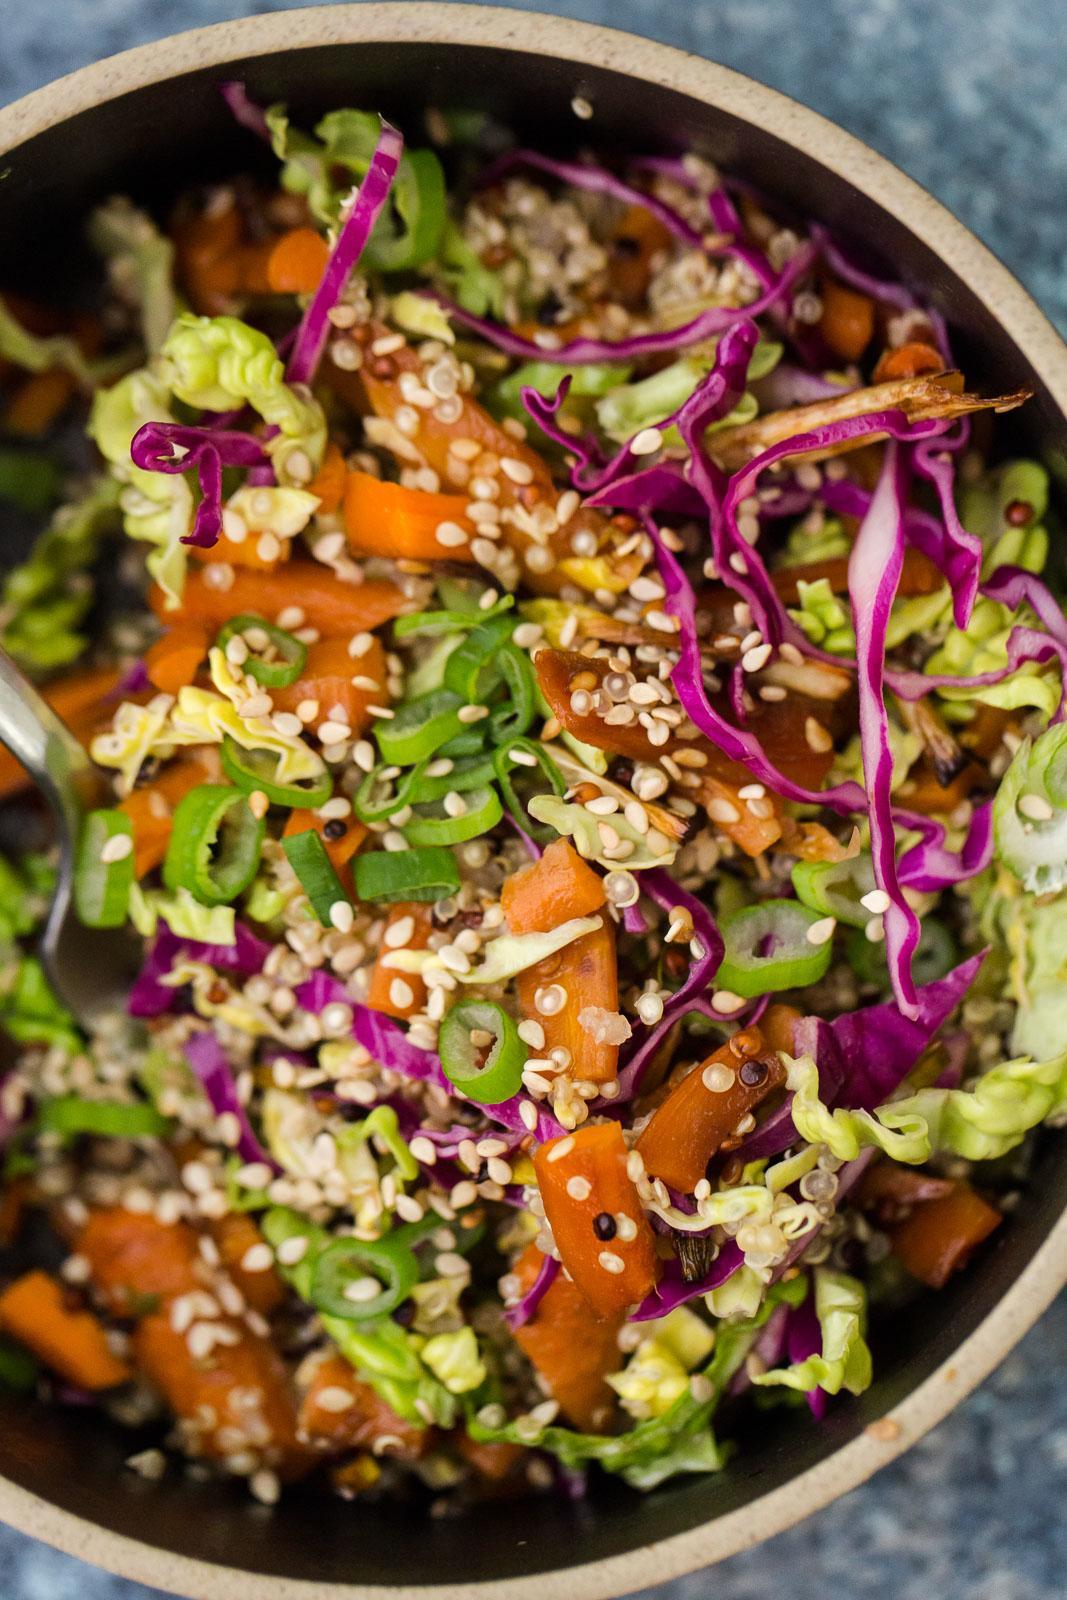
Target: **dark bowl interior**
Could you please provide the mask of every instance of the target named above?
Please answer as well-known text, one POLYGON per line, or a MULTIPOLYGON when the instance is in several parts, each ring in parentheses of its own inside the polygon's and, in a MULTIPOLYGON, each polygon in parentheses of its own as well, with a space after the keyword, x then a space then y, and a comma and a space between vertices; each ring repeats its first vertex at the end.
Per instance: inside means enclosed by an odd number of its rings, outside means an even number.
MULTIPOLYGON (((817 216, 896 266, 898 275, 924 287, 948 316, 972 381, 1002 390, 1030 384, 1037 396, 1014 425, 1028 446, 1050 456, 1063 416, 989 308, 899 221, 830 170, 766 132, 687 96, 609 70, 489 47, 369 43, 306 48, 186 74, 96 106, 6 154, 0 195, 0 283, 66 291, 91 269, 71 246, 88 206, 109 193, 127 190, 157 208, 185 182, 244 169, 260 160, 254 141, 234 127, 213 86, 224 77, 243 76, 258 100, 287 99, 298 122, 345 103, 381 108, 417 138, 422 105, 463 104, 491 109, 541 145, 591 135, 603 148, 700 149, 806 215, 817 216), (569 104, 578 86, 597 106, 593 126, 577 124, 569 104)), ((0 1474, 69 1512, 149 1546, 258 1573, 314 1582, 452 1586, 549 1570, 619 1556, 745 1506, 817 1464, 901 1399, 951 1355, 1016 1280, 1067 1203, 1062 1137, 1048 1137, 1038 1151, 1025 1202, 997 1235, 978 1267, 907 1313, 882 1319, 873 1331, 878 1381, 862 1400, 836 1405, 820 1428, 803 1413, 769 1414, 748 1429, 744 1448, 722 1476, 679 1481, 643 1497, 607 1484, 580 1506, 557 1500, 495 1505, 474 1520, 413 1522, 404 1509, 370 1508, 297 1490, 268 1518, 253 1510, 240 1488, 190 1482, 174 1474, 164 1485, 148 1485, 122 1466, 131 1442, 87 1410, 50 1410, 0 1399, 0 1474)), ((5 561, 13 554, 13 530, 3 532, 5 561)))

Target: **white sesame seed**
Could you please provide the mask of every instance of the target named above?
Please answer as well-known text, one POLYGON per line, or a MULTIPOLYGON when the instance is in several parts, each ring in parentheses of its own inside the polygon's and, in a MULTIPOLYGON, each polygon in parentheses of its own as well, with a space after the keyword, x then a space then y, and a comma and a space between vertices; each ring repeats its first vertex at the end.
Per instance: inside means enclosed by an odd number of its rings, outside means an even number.
POLYGON ((654 453, 661 448, 663 441, 662 431, 656 426, 643 428, 630 442, 630 453, 637 456, 648 455, 654 453))
POLYGON ((605 1250, 598 1253, 598 1263, 605 1270, 614 1275, 619 1275, 625 1271, 625 1263, 622 1257, 613 1252, 605 1250))
POLYGON ((506 457, 501 459, 500 466, 501 470, 513 483, 522 486, 532 483, 534 476, 533 468, 526 462, 515 458, 506 457))
POLYGON ((806 941, 815 946, 821 946, 828 942, 833 936, 836 926, 836 918, 828 916, 810 925, 806 932, 806 941))
POLYGON ((707 802, 707 811, 711 820, 723 824, 733 824, 740 820, 740 812, 731 802, 722 797, 714 796, 707 802))
POLYGON ((1022 795, 1017 802, 1017 808, 1020 814, 1033 821, 1046 822, 1052 819, 1055 813, 1051 804, 1043 797, 1035 793, 1030 792, 1022 795))
POLYGON ((571 109, 575 116, 582 120, 591 120, 594 114, 594 109, 591 103, 584 96, 576 95, 571 102, 571 109))
POLYGON ((296 1235, 284 1240, 277 1246, 276 1253, 278 1261, 286 1266, 295 1266, 302 1260, 307 1253, 309 1241, 306 1236, 296 1235))
POLYGON ((572 1152, 575 1142, 573 1138, 568 1136, 559 1141, 551 1147, 546 1158, 548 1162, 553 1163, 564 1158, 572 1152))
POLYGON ((389 989, 389 999, 391 1004, 401 1010, 411 1007, 414 1003, 415 998, 413 988, 402 977, 394 977, 391 981, 389 989))
POLYGON ((751 673, 759 671, 768 661, 772 653, 772 647, 768 642, 745 651, 741 658, 741 664, 744 671, 751 673))
POLYGON ((100 861, 106 864, 116 863, 130 856, 133 851, 133 840, 131 835, 126 833, 116 833, 105 841, 100 851, 100 861))
POLYGON ((435 531, 435 541, 446 548, 457 548, 467 544, 470 540, 467 531, 455 522, 446 520, 439 524, 435 531))
POLYGON ((332 924, 339 932, 346 933, 351 931, 354 920, 354 908, 348 901, 336 901, 329 907, 329 919, 332 924))
POLYGON ((460 707, 456 714, 459 721, 464 724, 472 724, 482 720, 489 715, 489 706, 470 704, 460 707))
POLYGON ((882 889, 876 888, 860 898, 860 904, 874 916, 881 916, 889 909, 891 902, 889 895, 882 889))
POLYGON ((713 1010, 722 1015, 730 1015, 742 1009, 748 1001, 729 990, 719 990, 713 994, 711 1003, 713 1010))
POLYGON ((318 727, 317 731, 320 741, 325 745, 339 744, 350 738, 352 729, 347 724, 329 719, 325 719, 318 727))
POLYGON ((436 1148, 430 1139, 421 1136, 417 1136, 409 1142, 409 1150, 416 1161, 425 1166, 432 1166, 436 1163, 437 1157, 436 1148))
POLYGON ((372 1276, 362 1276, 345 1285, 342 1292, 344 1298, 354 1304, 361 1304, 377 1298, 382 1293, 382 1284, 372 1276))
POLYGON ((580 1202, 588 1199, 592 1191, 592 1187, 588 1179, 579 1175, 574 1175, 567 1180, 566 1187, 566 1192, 569 1197, 580 1202))
POLYGON ((263 1504, 270 1505, 277 1503, 281 1493, 279 1477, 272 1471, 268 1469, 261 1469, 252 1474, 249 1480, 249 1487, 254 1497, 263 1504))
MULTIPOLYGON (((355 1404, 355 1396, 348 1390, 338 1385, 327 1385, 315 1397, 315 1402, 320 1409, 333 1414, 339 1414, 350 1409, 355 1404)), ((374 1293, 381 1287, 374 1283, 374 1293)))
POLYGON ((267 1270, 272 1267, 274 1259, 270 1246, 263 1242, 258 1242, 247 1248, 239 1263, 242 1272, 256 1273, 267 1270))

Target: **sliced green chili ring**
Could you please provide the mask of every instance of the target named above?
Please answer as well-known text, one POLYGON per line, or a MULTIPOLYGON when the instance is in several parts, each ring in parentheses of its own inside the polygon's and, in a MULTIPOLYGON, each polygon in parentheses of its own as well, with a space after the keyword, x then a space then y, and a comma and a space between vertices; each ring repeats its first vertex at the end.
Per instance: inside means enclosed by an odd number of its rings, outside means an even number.
POLYGON ((457 892, 460 886, 459 874, 451 851, 445 847, 428 847, 402 851, 375 851, 358 855, 354 861, 354 878, 358 898, 362 901, 396 902, 401 901, 435 902, 457 892))
POLYGON ((378 719, 375 734, 382 760, 391 765, 409 766, 431 756, 443 745, 464 731, 465 724, 458 714, 464 703, 463 697, 446 687, 428 693, 398 706, 392 719, 378 719))
POLYGON ((146 1102, 125 1103, 90 1099, 75 1094, 42 1101, 38 1106, 36 1121, 38 1129, 70 1136, 83 1135, 121 1138, 160 1137, 169 1131, 172 1122, 146 1102))
POLYGON ((411 819, 400 829, 409 843, 417 847, 458 844, 480 836, 495 826, 503 815, 502 805, 495 789, 491 787, 478 787, 458 796, 456 810, 461 802, 465 808, 460 815, 454 815, 447 809, 442 799, 415 806, 411 819))
POLYGON ((792 881, 795 892, 803 904, 824 916, 833 916, 841 923, 862 929, 870 919, 871 914, 860 902, 876 888, 871 857, 867 852, 840 861, 797 862, 792 869, 792 881))
POLYGON ((507 644, 499 650, 496 658, 508 697, 492 710, 489 720, 489 735, 491 743, 496 746, 525 734, 533 721, 537 707, 537 681, 528 656, 512 644, 507 644))
POLYGON ((281 844, 286 856, 300 882, 319 921, 324 927, 332 927, 331 910, 337 904, 349 904, 349 899, 339 879, 320 836, 313 827, 281 839, 281 844))
POLYGON ((267 687, 287 687, 297 681, 305 667, 307 658, 307 646, 292 634, 256 614, 248 613, 233 617, 221 630, 216 639, 216 646, 224 651, 230 640, 252 629, 260 630, 278 653, 279 660, 265 660, 249 646, 249 655, 241 665, 241 670, 261 685, 267 687))
POLYGON ((353 811, 362 822, 371 823, 385 820, 407 804, 433 801, 452 791, 463 793, 491 782, 494 776, 493 760, 487 755, 466 758, 453 762, 451 772, 429 776, 426 769, 442 758, 437 755, 404 772, 393 786, 382 781, 380 767, 365 776, 353 800, 353 811))
POLYGON ((447 757, 453 759, 467 758, 485 752, 487 747, 489 728, 487 719, 483 719, 477 723, 465 727, 462 732, 440 747, 435 754, 439 757, 447 757))
POLYGON ((126 920, 129 898, 135 876, 132 820, 119 809, 101 809, 89 812, 84 819, 79 839, 74 878, 74 900, 78 917, 87 927, 108 928, 122 926, 126 920), (126 852, 111 859, 106 859, 112 850, 126 852), (112 846, 112 840, 127 841, 112 846))
POLYGON ((320 1313, 352 1321, 364 1321, 388 1315, 407 1299, 419 1278, 419 1266, 411 1250, 394 1238, 387 1237, 374 1241, 363 1241, 352 1238, 337 1239, 315 1257, 311 1275, 310 1299, 320 1313), (346 1291, 370 1278, 377 1279, 382 1285, 379 1291, 364 1298, 352 1298, 346 1291))
POLYGON ((749 999, 768 993, 804 987, 818 981, 830 967, 832 940, 814 944, 807 939, 808 930, 822 919, 820 914, 794 900, 769 900, 735 913, 721 924, 726 953, 715 977, 715 987, 749 999))
POLYGON ((442 1068, 449 1081, 470 1099, 481 1104, 498 1104, 514 1096, 521 1088, 523 1068, 528 1052, 520 1037, 514 1019, 496 1003, 473 999, 460 1001, 449 1010, 440 1025, 438 1045, 442 1068), (490 1037, 490 1044, 476 1044, 472 1038, 473 1033, 482 1033, 490 1037))
POLYGON ((186 888, 204 905, 230 904, 252 881, 258 868, 265 831, 265 820, 255 817, 241 788, 221 785, 200 785, 184 796, 174 812, 171 837, 163 867, 163 880, 168 889, 186 888))
POLYGON ((231 736, 225 735, 221 748, 221 763, 225 774, 238 789, 247 794, 257 791, 264 793, 272 805, 294 808, 315 808, 325 803, 333 793, 333 777, 327 769, 317 778, 290 784, 279 784, 274 778, 280 757, 272 751, 243 749, 231 736))
POLYGON ((516 625, 516 619, 506 614, 501 614, 474 627, 463 642, 449 657, 445 667, 444 685, 463 697, 465 703, 484 704, 503 681, 500 659, 501 648, 508 644, 516 625))
POLYGON ((527 809, 527 801, 522 798, 515 780, 521 773, 526 779, 523 789, 530 788, 537 777, 543 778, 548 785, 538 787, 529 795, 551 793, 562 798, 566 791, 566 781, 556 764, 541 745, 536 740, 521 737, 508 740, 498 746, 493 755, 494 773, 505 804, 511 816, 527 835, 539 843, 550 843, 557 835, 557 830, 531 817, 527 809), (535 765, 515 760, 513 753, 530 755, 534 760, 535 765))
POLYGON ((447 215, 445 182, 441 164, 434 152, 427 149, 414 149, 406 152, 398 168, 387 209, 375 227, 364 252, 364 263, 383 272, 408 270, 418 267, 436 256, 447 215))
POLYGON ((514 604, 514 596, 509 594, 500 595, 492 608, 483 610, 484 595, 489 591, 488 586, 478 578, 462 578, 445 573, 438 576, 435 582, 435 591, 442 607, 453 612, 465 614, 471 627, 485 620, 496 611, 505 610, 514 604))

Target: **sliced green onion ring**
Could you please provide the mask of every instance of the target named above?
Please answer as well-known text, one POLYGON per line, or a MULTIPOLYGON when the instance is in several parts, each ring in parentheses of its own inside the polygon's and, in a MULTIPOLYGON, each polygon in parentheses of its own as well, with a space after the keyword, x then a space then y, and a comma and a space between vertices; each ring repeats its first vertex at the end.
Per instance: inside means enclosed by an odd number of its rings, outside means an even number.
MULTIPOLYGON (((566 791, 566 781, 556 764, 537 740, 520 737, 507 740, 498 746, 493 755, 494 773, 507 810, 524 832, 539 843, 550 843, 557 835, 557 830, 531 817, 519 790, 529 791, 533 780, 539 777, 545 780, 547 791, 562 798, 566 791), (527 782, 517 785, 516 781, 521 773, 527 782), (533 763, 520 759, 524 755, 532 758, 533 763)), ((546 787, 541 786, 528 793, 527 798, 546 792, 546 787)))
POLYGON ((471 789, 465 795, 452 790, 456 797, 453 809, 449 809, 448 794, 443 798, 415 806, 411 818, 401 829, 406 839, 414 846, 453 845, 478 837, 487 832, 499 822, 504 812, 495 788, 484 786, 471 789), (453 813, 462 805, 463 809, 458 815, 453 813))
POLYGON ((37 1129, 70 1136, 83 1135, 122 1138, 157 1137, 167 1133, 171 1121, 146 1102, 125 1103, 91 1099, 76 1095, 67 1095, 41 1101, 37 1109, 37 1129))
POLYGON ((277 653, 277 659, 266 659, 249 645, 249 654, 239 669, 264 687, 287 687, 297 681, 305 667, 307 658, 307 646, 292 634, 256 614, 247 613, 238 615, 227 622, 218 635, 216 645, 224 651, 229 641, 238 636, 244 637, 249 631, 257 630, 267 637, 268 644, 265 648, 273 648, 277 653))
POLYGON ((446 664, 444 680, 445 686, 462 696, 466 703, 483 704, 504 680, 500 657, 502 647, 507 646, 516 625, 516 619, 504 613, 475 627, 459 647, 450 655, 446 664))
POLYGON ((354 861, 354 879, 359 900, 389 903, 399 901, 435 902, 457 892, 460 886, 459 874, 451 851, 445 847, 430 847, 402 851, 375 851, 358 855, 354 861))
POLYGON ((443 1071, 453 1085, 473 1101, 482 1104, 498 1104, 512 1097, 521 1088, 523 1068, 528 1052, 519 1036, 515 1022, 501 1006, 488 1000, 462 1000, 448 1011, 440 1027, 438 1045, 443 1071), (486 1036, 476 1043, 478 1035, 486 1036))
POLYGON ((412 765, 434 754, 442 745, 464 732, 466 725, 458 713, 465 703, 463 697, 446 687, 401 704, 391 719, 380 719, 376 726, 375 734, 382 759, 388 764, 402 766, 412 765))
POLYGON ((833 916, 839 922, 849 926, 863 928, 872 915, 860 902, 876 888, 872 861, 868 852, 841 861, 797 862, 792 869, 792 881, 795 892, 802 903, 823 916, 833 916))
POLYGON ((255 818, 241 789, 223 785, 200 785, 184 796, 174 812, 171 837, 163 867, 163 880, 168 889, 185 888, 204 905, 230 904, 252 881, 258 868, 265 831, 265 819, 255 818))
POLYGON ((135 876, 135 865, 132 820, 119 809, 100 809, 89 812, 84 820, 79 840, 74 877, 74 901, 79 920, 88 927, 109 928, 121 926, 126 920, 129 898, 135 876))
POLYGON ((221 745, 221 764, 226 775, 237 788, 247 794, 258 791, 265 794, 272 805, 294 808, 315 808, 325 803, 333 793, 333 777, 327 769, 315 779, 293 784, 279 784, 274 778, 279 758, 275 753, 263 750, 245 750, 228 734, 221 745))
POLYGON ((394 620, 393 629, 395 637, 402 638, 417 635, 433 635, 454 632, 466 632, 514 607, 514 596, 505 593, 490 607, 484 610, 476 604, 471 609, 466 605, 436 610, 409 613, 394 620))
POLYGON ((285 854, 303 888, 320 923, 325 927, 332 927, 331 912, 334 905, 349 903, 349 899, 339 879, 320 836, 313 827, 305 831, 282 838, 281 843, 285 854))
POLYGON ((358 818, 367 823, 383 821, 407 804, 428 802, 442 797, 450 791, 461 793, 491 782, 494 776, 493 760, 487 756, 465 758, 454 762, 450 772, 430 775, 426 770, 442 758, 435 755, 403 773, 394 787, 382 779, 382 766, 366 775, 353 799, 353 810, 358 818))
MULTIPOLYGON (((920 939, 912 960, 912 969, 915 982, 920 985, 935 981, 945 976, 959 961, 959 952, 954 938, 943 922, 935 917, 923 917, 921 925, 920 939)), ((888 990, 890 982, 884 941, 869 941, 863 932, 858 929, 850 933, 845 948, 846 959, 861 981, 888 990)))
POLYGON ((819 980, 830 967, 832 940, 814 944, 807 939, 808 930, 822 919, 820 913, 789 899, 769 900, 735 913, 721 924, 726 951, 715 978, 716 987, 749 999, 768 993, 805 987, 819 980))
POLYGON ((314 1260, 311 1274, 310 1299, 320 1313, 352 1321, 363 1321, 389 1315, 408 1297, 419 1278, 419 1266, 411 1249, 395 1237, 387 1236, 374 1242, 350 1238, 337 1239, 320 1252, 314 1260), (375 1293, 368 1280, 377 1279, 381 1286, 375 1293))
POLYGON ((489 721, 489 741, 495 746, 525 734, 533 721, 537 705, 537 682, 528 656, 510 642, 499 649, 496 659, 507 693, 507 698, 492 710, 489 721))

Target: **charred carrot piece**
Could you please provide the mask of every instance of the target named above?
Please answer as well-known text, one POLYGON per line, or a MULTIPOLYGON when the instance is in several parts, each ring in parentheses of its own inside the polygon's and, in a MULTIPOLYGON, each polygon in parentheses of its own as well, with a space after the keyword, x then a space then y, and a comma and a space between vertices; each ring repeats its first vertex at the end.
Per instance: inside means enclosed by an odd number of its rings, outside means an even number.
POLYGON ((373 969, 366 1003, 373 1009, 400 1019, 410 1017, 425 1006, 427 998, 426 984, 417 974, 400 973, 385 966, 382 957, 391 949, 426 949, 433 929, 432 907, 427 904, 399 902, 390 908, 382 941, 381 951, 373 969))
MULTIPOLYGON (((532 1364, 568 1422, 579 1429, 600 1432, 609 1428, 615 1407, 615 1396, 605 1377, 618 1370, 622 1360, 617 1340, 626 1312, 615 1311, 605 1317, 597 1313, 576 1283, 559 1273, 552 1282, 530 1320, 513 1334, 517 1343, 532 1364)), ((530 1243, 512 1268, 523 1293, 533 1285, 544 1259, 536 1244, 530 1243)))
POLYGON ((965 1266, 974 1251, 1002 1223, 1002 1214, 983 1199, 966 1183, 958 1182, 950 1194, 917 1205, 909 1218, 889 1231, 893 1252, 912 1276, 931 1288, 941 1288, 953 1274, 965 1266))
POLYGON ((548 931, 571 919, 589 916, 602 908, 606 899, 602 878, 578 854, 568 840, 560 838, 548 845, 539 860, 523 868, 505 881, 501 891, 501 902, 509 928, 516 934, 548 931))
POLYGON ((34 1270, 15 1280, 0 1296, 0 1325, 51 1369, 72 1384, 94 1392, 114 1388, 130 1379, 130 1368, 110 1351, 104 1326, 88 1309, 71 1309, 65 1302, 63 1287, 46 1272, 34 1270))
POLYGON ((578 938, 562 950, 520 973, 515 981, 522 1016, 541 1025, 545 1043, 538 1056, 562 1047, 567 1053, 566 1073, 575 1081, 606 1083, 617 1077, 619 1038, 612 1035, 612 1020, 618 1016, 618 963, 613 925, 602 916, 599 928, 578 938))

